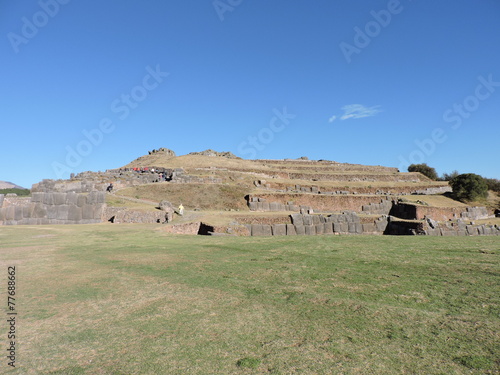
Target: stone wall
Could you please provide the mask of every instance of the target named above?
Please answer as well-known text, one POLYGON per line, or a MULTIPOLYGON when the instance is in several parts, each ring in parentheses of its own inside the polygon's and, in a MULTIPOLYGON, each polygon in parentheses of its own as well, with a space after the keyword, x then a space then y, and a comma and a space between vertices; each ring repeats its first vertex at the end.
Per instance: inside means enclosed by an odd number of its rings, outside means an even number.
POLYGON ((467 224, 464 220, 459 220, 451 222, 436 222, 432 220, 412 221, 406 221, 395 219, 391 219, 387 229, 387 234, 394 235, 420 235, 443 236, 467 236, 490 235, 500 235, 500 227, 495 225, 479 224, 467 224))
POLYGON ((311 166, 316 166, 328 168, 329 170, 348 171, 359 171, 393 173, 399 173, 398 169, 393 167, 377 166, 370 166, 357 164, 341 163, 333 161, 323 160, 288 159, 259 159, 254 161, 265 165, 272 164, 273 166, 280 165, 287 169, 301 169, 301 164, 306 166, 306 168, 310 170, 311 166))
MULTIPOLYGON (((398 185, 381 187, 368 185, 364 186, 349 187, 348 191, 343 188, 328 186, 327 184, 299 185, 290 185, 284 182, 276 182, 272 180, 269 181, 257 180, 253 184, 257 187, 275 191, 278 192, 291 192, 295 193, 302 192, 335 195, 358 194, 394 195, 407 195, 411 194, 420 195, 425 195, 442 194, 451 190, 450 186, 444 186, 436 187, 429 184, 422 183, 400 186, 398 185)), ((387 183, 387 185, 391 185, 391 183, 387 183)))
POLYGON ((359 234, 383 234, 386 229, 388 222, 388 218, 383 216, 371 222, 362 223, 359 216, 356 213, 347 211, 339 214, 332 214, 327 216, 321 215, 299 214, 291 214, 291 223, 263 224, 246 224, 251 236, 269 236, 302 235, 359 234))
POLYGON ((318 173, 288 173, 287 178, 292 179, 323 181, 334 181, 357 182, 361 181, 368 182, 382 181, 389 182, 417 182, 428 181, 428 178, 420 174, 369 174, 365 175, 345 174, 346 173, 338 174, 330 173, 326 174, 318 173))
POLYGON ((362 208, 362 212, 366 214, 372 214, 389 215, 394 203, 392 200, 385 199, 381 199, 380 203, 370 203, 367 205, 363 205, 362 208))
POLYGON ((210 176, 206 177, 187 175, 183 168, 171 169, 151 166, 141 170, 135 170, 131 168, 116 169, 103 172, 83 172, 78 174, 71 179, 72 182, 78 182, 97 185, 98 183, 100 187, 98 190, 105 189, 112 181, 116 188, 121 188, 131 186, 161 182, 182 183, 222 183, 222 179, 210 176))
POLYGON ((95 191, 87 193, 65 192, 59 192, 33 192, 31 198, 26 199, 14 198, 4 198, 0 207, 0 225, 29 225, 52 224, 81 224, 100 223, 105 205, 105 192, 95 191))
POLYGON ((488 218, 489 216, 487 209, 484 207, 433 207, 407 203, 397 202, 399 203, 395 204, 390 212, 391 215, 404 219, 413 220, 422 220, 429 217, 435 220, 446 221, 461 218, 474 220, 488 218))
POLYGON ((435 236, 470 236, 489 235, 493 235, 500 236, 500 227, 494 225, 478 224, 468 224, 457 222, 459 223, 440 223, 437 227, 433 228, 429 227, 425 229, 425 234, 435 236))
POLYGON ((42 192, 46 193, 61 192, 88 193, 92 191, 104 191, 108 185, 99 181, 77 180, 51 180, 45 179, 38 183, 32 185, 31 192, 33 193, 42 192))
POLYGON ((388 205, 393 200, 388 197, 382 198, 378 196, 352 195, 335 195, 309 194, 291 193, 285 194, 275 193, 267 194, 251 195, 247 196, 249 208, 253 211, 300 211, 301 208, 312 208, 316 211, 323 212, 335 212, 345 210, 359 212, 363 212, 363 206, 374 204, 381 204, 381 201, 388 200, 389 203, 383 203, 388 205))
POLYGON ((417 189, 412 191, 411 193, 417 195, 434 195, 443 194, 448 192, 452 192, 452 188, 448 185, 449 186, 433 187, 429 187, 422 189, 417 189))

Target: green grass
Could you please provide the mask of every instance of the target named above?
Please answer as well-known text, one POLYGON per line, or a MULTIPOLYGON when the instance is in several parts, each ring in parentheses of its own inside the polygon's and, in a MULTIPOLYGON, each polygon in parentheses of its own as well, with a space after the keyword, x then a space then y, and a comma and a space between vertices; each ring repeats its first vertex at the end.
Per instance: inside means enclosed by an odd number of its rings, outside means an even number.
MULTIPOLYGON (((498 237, 449 237, 332 236, 264 238, 180 236, 167 235, 153 225, 106 225, 18 227, 0 227, 0 283, 6 285, 7 265, 17 266, 19 329, 18 357, 21 374, 498 374, 500 370, 500 242, 498 237)), ((0 364, 1 373, 18 373, 8 370, 4 360, 0 364)))

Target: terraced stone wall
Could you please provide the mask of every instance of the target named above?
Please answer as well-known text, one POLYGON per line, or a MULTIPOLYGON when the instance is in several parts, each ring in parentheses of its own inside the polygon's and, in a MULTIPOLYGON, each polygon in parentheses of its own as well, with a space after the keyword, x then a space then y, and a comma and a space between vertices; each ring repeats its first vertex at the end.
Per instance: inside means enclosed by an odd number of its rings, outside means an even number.
POLYGON ((32 225, 55 224, 87 224, 100 222, 105 205, 105 192, 101 191, 93 191, 88 193, 64 192, 33 192, 31 198, 26 199, 14 198, 8 198, 2 199, 2 204, 0 207, 0 225, 32 225))

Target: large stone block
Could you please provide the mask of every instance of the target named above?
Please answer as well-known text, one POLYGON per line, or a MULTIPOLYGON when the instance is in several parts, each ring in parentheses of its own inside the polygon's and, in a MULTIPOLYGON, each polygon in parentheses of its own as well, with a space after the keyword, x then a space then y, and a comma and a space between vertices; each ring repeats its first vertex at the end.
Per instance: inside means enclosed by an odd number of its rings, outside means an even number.
POLYGON ((87 194, 87 197, 86 202, 88 205, 97 204, 98 202, 97 192, 91 192, 87 194))
POLYGON ((272 236, 272 226, 267 224, 263 224, 262 227, 262 231, 264 236, 272 236))
POLYGON ((478 235, 478 232, 477 227, 476 227, 473 225, 467 225, 466 228, 466 230, 469 236, 473 236, 478 235))
POLYGON ((87 198, 85 194, 78 194, 77 201, 77 206, 79 207, 83 207, 86 203, 87 198))
POLYGON ((333 234, 333 223, 329 222, 327 222, 323 224, 324 228, 323 230, 324 234, 333 234))
POLYGON ((388 221, 385 217, 384 219, 380 219, 375 222, 376 228, 376 230, 380 232, 384 232, 386 230, 388 223, 388 221))
MULTIPOLYGON (((87 204, 82 207, 82 218, 83 220, 87 220, 94 219, 94 205, 87 204)), ((51 218, 49 215, 49 219, 51 218)))
POLYGON ((341 219, 346 219, 341 215, 337 214, 333 214, 328 217, 329 221, 333 223, 337 223, 342 222, 341 219))
POLYGON ((23 207, 21 206, 14 206, 14 220, 22 220, 23 218, 23 207))
POLYGON ((356 223, 350 222, 348 222, 348 232, 351 233, 356 233, 356 223))
POLYGON ((54 204, 54 200, 53 193, 43 193, 43 201, 42 203, 46 205, 52 205, 54 204))
POLYGON ((37 218, 45 218, 47 215, 47 211, 46 206, 42 203, 35 203, 33 208, 32 217, 37 218))
POLYGON ((275 236, 283 236, 287 234, 287 231, 286 224, 276 224, 272 225, 272 235, 275 236))
POLYGON ((312 216, 313 220, 313 224, 315 225, 320 224, 320 219, 318 215, 314 215, 312 216))
POLYGON ((289 205, 289 210, 291 211, 298 212, 300 209, 301 208, 297 205, 289 205))
POLYGON ((292 224, 297 225, 303 225, 303 215, 299 214, 294 214, 290 215, 292 220, 292 224))
POLYGON ((306 214, 304 214, 303 217, 303 224, 306 226, 312 225, 314 224, 312 215, 306 214))
POLYGON ((319 224, 315 224, 315 228, 316 228, 315 230, 316 234, 323 234, 324 232, 324 224, 322 223, 317 223, 319 224))
POLYGON ((259 206, 258 202, 250 201, 248 204, 250 210, 253 211, 257 211, 259 206))
POLYGON ((34 204, 30 203, 29 205, 23 206, 23 218, 31 218, 33 215, 34 204))
POLYGON ((78 195, 74 192, 70 192, 66 194, 65 204, 70 205, 77 205, 78 197, 78 195))
POLYGON ((297 234, 295 228, 296 227, 292 224, 286 224, 286 234, 289 235, 295 235, 297 234))
POLYGON ((77 222, 81 221, 83 217, 82 216, 82 208, 81 208, 77 206, 71 205, 68 210, 68 220, 73 221, 76 223, 77 222))
POLYGON ((51 220, 56 219, 57 219, 57 206, 53 205, 49 205, 47 206, 46 207, 47 215, 47 219, 51 220))
POLYGON ((363 226, 362 224, 358 222, 359 223, 355 223, 355 227, 356 229, 355 233, 360 234, 364 233, 363 232, 363 226))
POLYGON ((316 233, 315 226, 313 225, 304 225, 305 235, 315 235, 316 233))
POLYGON ((35 192, 31 194, 31 202, 36 203, 42 203, 43 201, 43 199, 44 193, 39 192, 35 192))
POLYGON ((362 224, 362 226, 363 232, 368 233, 372 233, 377 231, 377 229, 375 223, 365 223, 367 224, 362 224))
POLYGON ((61 205, 65 204, 66 200, 66 194, 64 193, 52 193, 53 195, 54 205, 61 205))
POLYGON ((4 194, 0 194, 0 208, 2 208, 4 200, 5 195, 4 194))
POLYGON ((65 205, 61 205, 57 206, 57 219, 66 221, 68 220, 69 208, 71 206, 65 205))
POLYGON ((272 234, 271 226, 266 224, 267 225, 257 224, 252 224, 251 235, 254 236, 271 236, 272 234))
POLYGON ((334 232, 339 233, 347 233, 349 228, 348 227, 348 223, 333 223, 334 227, 334 232))
POLYGON ((295 229, 297 235, 305 235, 305 229, 304 225, 294 225, 295 229))

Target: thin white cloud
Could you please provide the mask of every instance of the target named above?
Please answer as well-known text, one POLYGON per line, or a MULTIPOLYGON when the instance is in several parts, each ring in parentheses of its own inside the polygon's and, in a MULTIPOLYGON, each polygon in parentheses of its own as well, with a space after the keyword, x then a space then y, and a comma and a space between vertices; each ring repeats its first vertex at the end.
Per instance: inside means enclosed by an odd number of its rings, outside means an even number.
POLYGON ((337 116, 333 115, 335 116, 330 117, 329 119, 329 123, 330 123, 334 122, 337 118, 337 116))
POLYGON ((345 113, 339 118, 342 120, 352 119, 356 119, 374 116, 382 111, 378 108, 381 106, 366 107, 360 104, 350 104, 352 105, 347 105, 341 108, 345 113))

